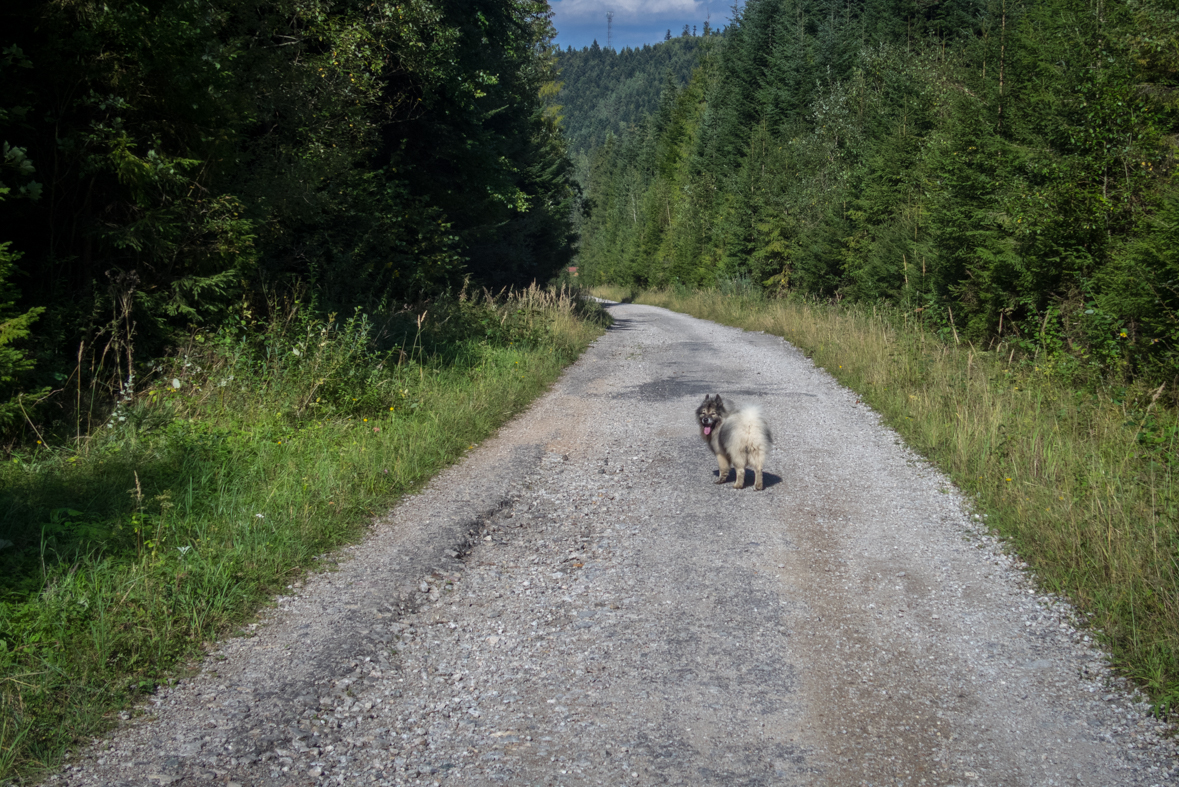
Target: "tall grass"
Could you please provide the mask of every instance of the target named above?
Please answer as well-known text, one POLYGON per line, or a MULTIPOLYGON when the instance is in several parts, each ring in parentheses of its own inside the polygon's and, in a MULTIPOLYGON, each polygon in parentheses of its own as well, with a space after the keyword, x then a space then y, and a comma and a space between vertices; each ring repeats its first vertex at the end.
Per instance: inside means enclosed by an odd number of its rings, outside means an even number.
POLYGON ((1179 698, 1179 492, 1176 488, 1176 442, 1179 432, 1174 393, 1121 383, 1075 387, 1057 373, 1055 360, 1041 356, 1019 359, 1009 346, 986 353, 956 338, 931 335, 912 316, 869 306, 831 305, 716 292, 659 291, 642 293, 636 300, 751 330, 762 330, 783 336, 871 404, 913 447, 931 459, 974 497, 989 523, 1032 566, 1045 589, 1069 596, 1090 618, 1119 668, 1144 686, 1163 710, 1173 709, 1179 698))
POLYGON ((194 334, 177 354, 154 365, 144 384, 124 395, 94 434, 74 443, 38 446, 0 466, 0 723, 0 782, 28 780, 55 764, 73 741, 103 729, 111 715, 174 674, 176 666, 252 612, 268 595, 292 581, 324 552, 359 535, 373 515, 453 461, 540 394, 602 329, 604 314, 572 293, 534 288, 496 298, 486 296, 425 305, 415 313, 319 318, 293 303, 266 325, 243 315, 238 325, 194 334))

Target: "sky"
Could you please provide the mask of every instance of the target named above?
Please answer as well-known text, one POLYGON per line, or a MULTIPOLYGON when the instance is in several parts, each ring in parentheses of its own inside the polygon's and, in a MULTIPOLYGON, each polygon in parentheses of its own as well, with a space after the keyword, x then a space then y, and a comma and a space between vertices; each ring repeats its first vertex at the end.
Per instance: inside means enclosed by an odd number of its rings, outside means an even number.
POLYGON ((653 44, 663 40, 669 28, 675 37, 681 34, 685 24, 696 27, 697 35, 701 32, 706 18, 714 28, 724 27, 731 12, 731 0, 549 0, 554 13, 553 22, 557 32, 556 43, 563 49, 569 46, 578 49, 588 46, 596 39, 601 47, 607 46, 607 11, 613 11, 612 42, 615 49, 653 44))

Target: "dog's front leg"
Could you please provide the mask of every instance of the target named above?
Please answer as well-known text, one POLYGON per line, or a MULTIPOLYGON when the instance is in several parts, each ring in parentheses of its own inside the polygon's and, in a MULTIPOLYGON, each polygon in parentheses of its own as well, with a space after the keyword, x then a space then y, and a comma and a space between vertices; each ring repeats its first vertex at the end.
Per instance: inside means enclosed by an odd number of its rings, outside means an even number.
POLYGON ((719 468, 717 484, 723 484, 727 482, 729 473, 729 463, 727 458, 724 454, 718 453, 716 456, 719 468))

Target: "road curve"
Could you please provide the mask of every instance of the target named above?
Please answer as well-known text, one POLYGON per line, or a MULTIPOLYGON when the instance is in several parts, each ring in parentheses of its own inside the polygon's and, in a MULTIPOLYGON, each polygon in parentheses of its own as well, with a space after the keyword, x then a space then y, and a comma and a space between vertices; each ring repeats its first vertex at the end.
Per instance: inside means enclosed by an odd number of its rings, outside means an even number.
POLYGON ((1174 747, 1112 677, 1063 604, 1039 595, 1014 560, 981 532, 948 481, 907 449, 871 410, 782 339, 719 326, 652 307, 613 305, 615 324, 537 405, 374 525, 370 538, 345 552, 339 570, 311 576, 242 636, 225 642, 197 675, 159 693, 143 715, 87 749, 50 782, 77 785, 507 784, 512 785, 1155 785, 1176 781, 1174 747), (776 438, 763 492, 715 485, 716 464, 693 426, 692 413, 706 392, 760 404, 776 438))

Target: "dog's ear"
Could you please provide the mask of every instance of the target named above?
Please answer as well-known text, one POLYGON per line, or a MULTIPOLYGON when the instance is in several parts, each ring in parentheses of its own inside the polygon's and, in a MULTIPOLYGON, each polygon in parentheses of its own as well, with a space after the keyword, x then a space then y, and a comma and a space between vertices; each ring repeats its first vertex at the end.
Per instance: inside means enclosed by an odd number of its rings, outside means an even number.
POLYGON ((715 396, 715 404, 719 405, 722 404, 722 400, 719 394, 718 394, 716 395, 715 396))

